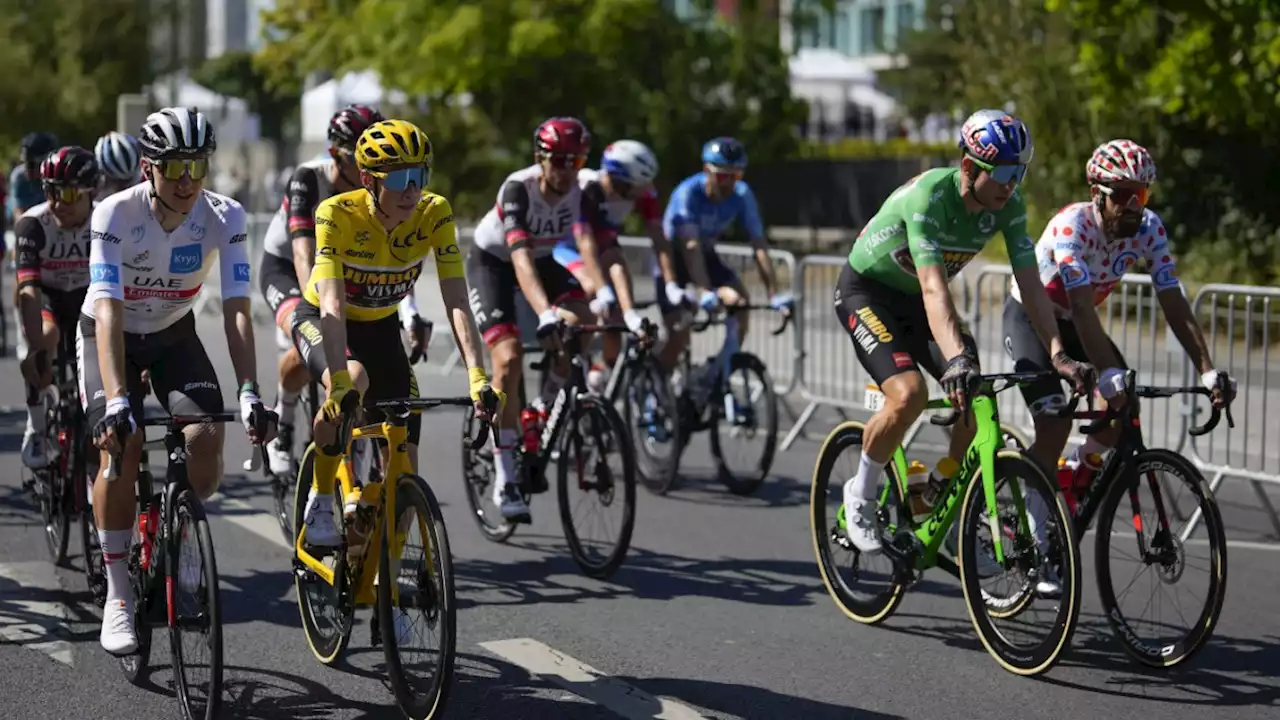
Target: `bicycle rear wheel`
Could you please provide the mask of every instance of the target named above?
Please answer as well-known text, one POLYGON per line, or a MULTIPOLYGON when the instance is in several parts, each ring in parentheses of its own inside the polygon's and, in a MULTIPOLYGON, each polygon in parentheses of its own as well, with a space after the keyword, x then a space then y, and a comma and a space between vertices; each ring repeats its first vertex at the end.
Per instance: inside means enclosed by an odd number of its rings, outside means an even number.
POLYGON ((192 490, 184 489, 174 494, 174 506, 171 511, 170 540, 166 549, 167 580, 174 588, 169 600, 177 606, 169 609, 169 627, 174 679, 183 718, 187 720, 210 720, 217 717, 221 703, 223 672, 223 643, 217 568, 211 532, 202 506, 192 490))
POLYGON ((394 531, 383 522, 377 593, 378 623, 386 660, 388 678, 399 708, 413 720, 432 718, 445 706, 453 677, 456 647, 456 609, 451 558, 445 522, 438 503, 426 481, 417 476, 403 475, 396 480, 396 504, 398 519, 394 531), (417 631, 420 627, 438 637, 437 650, 416 650, 417 631), (407 557, 414 546, 421 551, 421 563, 411 563, 407 557), (425 678, 413 677, 420 668, 428 671, 425 678), (392 596, 392 587, 398 588, 398 604, 392 596), (416 533, 419 544, 412 543, 416 533))
MULTIPOLYGON (((602 579, 611 576, 625 559, 634 527, 636 492, 634 451, 624 423, 613 406, 597 396, 583 394, 578 400, 576 410, 560 433, 560 456, 557 465, 558 504, 562 524, 572 557, 586 576, 602 579), (585 499, 572 502, 569 493, 572 486, 588 496, 593 495, 607 511, 620 504, 620 527, 604 540, 584 542, 574 524, 574 506, 585 505, 585 499), (608 454, 617 452, 617 464, 607 461, 608 454)), ((588 527, 600 525, 592 521, 588 527)))
POLYGON ((738 353, 731 358, 729 376, 721 379, 718 392, 712 399, 718 406, 710 409, 711 450, 717 461, 718 478, 733 494, 744 496, 754 494, 762 484, 771 469, 776 449, 778 417, 777 398, 771 377, 762 361, 750 353, 738 353), (745 446, 759 449, 759 459, 754 465, 740 469, 731 469, 725 459, 726 441, 742 439, 745 446), (726 406, 732 404, 733 418, 729 418, 726 406))
POLYGON ((72 488, 68 479, 61 469, 61 459, 51 464, 47 468, 37 471, 37 483, 40 490, 40 504, 47 546, 51 560, 56 565, 65 565, 69 547, 71 515, 73 504, 72 488))
POLYGON ((1097 582, 1105 616, 1123 650, 1136 661, 1148 666, 1162 668, 1183 664, 1197 653, 1211 636, 1224 604, 1227 575, 1227 547, 1223 521, 1213 493, 1200 472, 1181 455, 1161 448, 1142 451, 1130 465, 1135 472, 1113 481, 1098 511, 1095 555, 1097 582), (1170 603, 1174 620, 1191 622, 1185 630, 1172 631, 1169 638, 1146 640, 1136 630, 1162 631, 1170 624, 1154 618, 1134 623, 1121 607, 1120 599, 1142 586, 1150 586, 1153 591, 1146 599, 1137 601, 1137 607, 1156 611, 1170 603), (1207 548, 1188 550, 1172 523, 1176 518, 1173 507, 1179 489, 1185 490, 1199 508, 1207 548), (1201 611, 1181 607, 1183 598, 1201 594, 1188 585, 1199 584, 1187 576, 1186 570, 1204 569, 1207 577, 1201 611), (1138 576, 1113 582, 1113 567, 1123 559, 1135 561, 1153 576, 1145 583, 1138 576), (1139 502, 1139 492, 1145 484, 1153 499, 1139 502), (1160 483, 1157 472, 1177 479, 1177 483, 1160 483), (1112 558, 1111 547, 1126 545, 1119 558, 1112 558), (1177 586, 1161 600, 1154 596, 1169 586, 1177 586), (1124 499, 1129 501, 1117 519, 1116 513, 1124 499), (1116 585, 1121 586, 1121 597, 1117 599, 1116 585), (1189 553, 1199 557, 1189 562, 1189 553))
MULTIPOLYGON (((304 634, 314 655, 322 664, 330 665, 342 655, 350 640, 354 616, 354 606, 346 591, 345 549, 340 548, 332 554, 335 584, 331 585, 295 559, 294 568, 295 588, 304 634)), ((294 483, 295 495, 293 514, 294 537, 290 540, 290 548, 295 547, 297 535, 302 530, 308 498, 313 479, 315 444, 308 445, 301 459, 297 482, 294 483)), ((334 493, 334 507, 340 516, 340 493, 334 493)))
POLYGON ((655 357, 647 355, 629 363, 626 369, 626 385, 623 391, 623 410, 636 452, 639 477, 649 491, 664 496, 674 484, 684 436, 680 427, 677 400, 655 357))
POLYGON ((464 413, 462 443, 462 474, 466 489, 466 495, 472 516, 485 538, 493 542, 503 543, 516 531, 516 523, 507 522, 491 499, 492 484, 495 480, 494 458, 492 444, 488 443, 478 449, 471 449, 471 441, 477 429, 474 407, 468 407, 464 413))

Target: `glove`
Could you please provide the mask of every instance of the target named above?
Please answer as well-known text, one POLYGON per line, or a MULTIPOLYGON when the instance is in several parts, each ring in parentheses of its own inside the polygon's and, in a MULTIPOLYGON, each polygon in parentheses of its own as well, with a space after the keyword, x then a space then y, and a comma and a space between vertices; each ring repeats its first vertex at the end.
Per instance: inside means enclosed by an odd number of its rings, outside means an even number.
POLYGON ((967 410, 970 391, 977 383, 979 374, 977 361, 963 353, 949 360, 940 381, 941 387, 951 400, 952 407, 958 410, 967 410))
POLYGON ((1101 374, 1098 381, 1098 390, 1105 399, 1111 399, 1128 390, 1126 383, 1126 371, 1118 368, 1107 368, 1101 374))
POLYGON ((711 312, 718 308, 720 304, 720 300, 718 294, 713 291, 709 290, 703 293, 699 301, 699 305, 704 311, 711 312))
POLYGON ((551 306, 540 314, 538 318, 538 325, 536 331, 536 336, 541 339, 546 337, 553 333, 560 321, 556 306, 551 306))
POLYGON ((95 439, 100 439, 110 430, 114 431, 118 443, 123 447, 124 437, 136 431, 137 427, 127 397, 117 397, 108 399, 104 415, 95 425, 93 429, 93 435, 95 439))
POLYGON ((665 285, 665 295, 669 304, 673 306, 679 306, 686 301, 686 294, 684 290, 678 283, 668 281, 665 285))
POLYGON ((608 285, 603 285, 596 293, 594 298, 590 301, 589 305, 592 312, 597 315, 606 315, 611 307, 617 303, 617 299, 613 289, 608 285))
POLYGON ((625 324, 630 331, 637 334, 641 334, 644 328, 645 318, 632 308, 623 313, 623 319, 625 324))
POLYGON ((684 287, 684 301, 687 305, 692 306, 696 304, 698 298, 695 290, 692 285, 684 287))
POLYGON ((247 433, 253 429, 253 422, 254 410, 263 408, 262 403, 258 395, 258 387, 257 383, 250 381, 243 383, 239 390, 239 400, 242 422, 247 433))
POLYGON ((490 390, 498 397, 499 403, 498 408, 501 408, 505 402, 505 393, 494 388, 490 384, 490 380, 486 372, 485 368, 477 366, 468 369, 469 387, 469 394, 473 401, 477 403, 481 402, 481 397, 486 387, 490 390))
POLYGON ((345 397, 353 388, 352 380, 348 371, 343 370, 338 372, 331 373, 329 388, 326 398, 320 409, 323 420, 330 423, 335 422, 339 419, 342 413, 342 404, 345 397))
POLYGON ((1202 374, 1201 379, 1203 384, 1207 389, 1220 391, 1223 401, 1229 404, 1236 397, 1237 387, 1237 381, 1226 373, 1215 369, 1202 374))
POLYGON ((794 300, 790 294, 783 293, 772 296, 770 300, 770 305, 773 310, 778 311, 791 311, 794 307, 794 300))

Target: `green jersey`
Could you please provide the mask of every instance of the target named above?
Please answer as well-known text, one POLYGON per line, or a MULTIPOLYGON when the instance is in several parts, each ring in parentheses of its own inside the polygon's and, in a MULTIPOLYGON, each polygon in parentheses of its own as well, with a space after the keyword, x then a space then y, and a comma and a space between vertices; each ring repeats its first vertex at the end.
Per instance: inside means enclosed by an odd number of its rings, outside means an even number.
POLYGON ((1036 266, 1034 244, 1027 232, 1027 213, 1021 193, 1017 189, 1001 211, 968 212, 961 198, 959 168, 938 168, 920 174, 894 191, 858 236, 848 258, 851 267, 860 274, 907 293, 921 294, 916 268, 943 265, 948 279, 954 277, 984 248, 996 232, 1003 234, 1013 270, 1036 266))

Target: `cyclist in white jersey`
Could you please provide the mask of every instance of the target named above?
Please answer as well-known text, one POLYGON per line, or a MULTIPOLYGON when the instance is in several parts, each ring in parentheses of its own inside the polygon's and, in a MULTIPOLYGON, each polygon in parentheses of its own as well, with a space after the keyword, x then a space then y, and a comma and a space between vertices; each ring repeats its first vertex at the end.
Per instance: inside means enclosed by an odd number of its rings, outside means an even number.
MULTIPOLYGON (((584 199, 576 178, 590 149, 590 133, 579 119, 561 116, 545 121, 534 134, 534 153, 537 164, 511 174, 502 185, 495 205, 477 225, 472 249, 467 253, 465 273, 470 287, 471 309, 488 348, 494 365, 493 388, 515 399, 522 376, 523 349, 516 321, 515 293, 521 291, 538 319, 537 335, 542 343, 553 341, 556 326, 561 322, 576 324, 591 316, 583 292, 571 273, 553 259, 556 243, 573 234, 583 255, 596 256, 591 228, 600 210, 590 199, 584 199)), ((515 476, 513 449, 518 438, 520 408, 510 401, 504 407, 499 430, 494 436, 496 477, 493 486, 493 501, 507 520, 514 522, 530 522, 528 507, 513 482, 515 476)), ((569 361, 561 352, 542 391, 543 402, 553 396, 566 379, 569 361)), ((598 265, 585 267, 597 288, 605 284, 598 265)))
POLYGON ((45 391, 52 383, 52 360, 57 357, 62 332, 74 331, 89 280, 90 215, 93 209, 92 194, 98 183, 99 169, 92 153, 81 147, 63 147, 50 154, 40 165, 42 188, 47 200, 28 209, 15 225, 17 290, 16 306, 19 318, 19 330, 28 350, 19 365, 27 386, 28 419, 21 450, 22 463, 33 469, 44 467, 51 459, 44 444, 46 418, 42 400, 45 391))
POLYGON ((111 131, 97 141, 94 152, 98 165, 102 172, 98 198, 102 199, 141 182, 140 169, 141 152, 136 138, 128 134, 115 131, 111 131))
MULTIPOLYGON (((109 484, 99 475, 94 485, 94 509, 108 579, 100 642, 110 654, 128 654, 138 647, 127 563, 131 548, 136 507, 135 486, 143 437, 136 431, 146 394, 141 374, 148 371, 151 388, 166 411, 175 414, 221 413, 223 404, 219 381, 195 327, 193 304, 213 262, 219 263, 227 343, 239 386, 239 407, 252 443, 270 440, 272 418, 258 398, 253 330, 250 309, 251 271, 245 243, 245 213, 237 201, 202 189, 216 144, 212 126, 202 113, 185 108, 167 108, 149 115, 139 135, 146 182, 108 198, 95 209, 91 222, 90 282, 79 325, 78 348, 82 403, 100 453, 100 469, 115 456, 120 477, 109 484)), ((188 474, 193 489, 203 499, 212 495, 221 479, 222 425, 195 425, 187 428, 188 474)), ((203 574, 194 536, 180 539, 178 582, 184 590, 194 589, 203 574)))
MULTIPOLYGON (((1202 332, 1180 287, 1165 227, 1156 213, 1146 207, 1156 175, 1155 164, 1146 149, 1130 140, 1118 139, 1100 145, 1088 161, 1086 171, 1092 199, 1063 207, 1046 227, 1035 249, 1041 278, 1055 309, 1065 350, 1077 361, 1088 361, 1100 369, 1099 392, 1112 402, 1123 402, 1125 360, 1104 329, 1096 310, 1128 271, 1144 265, 1171 330, 1188 353, 1205 387, 1215 391, 1214 404, 1222 406, 1234 397, 1235 380, 1215 368, 1202 332)), ((1061 406, 1066 400, 1060 383, 1048 382, 1022 388, 1023 396, 1034 413, 1035 439, 1030 452, 1052 472, 1070 434, 1072 421, 1035 414, 1037 410, 1061 406)), ((1021 293, 1015 281, 1005 305, 1003 318, 1006 349, 1014 360, 1016 370, 1034 371, 1051 368, 1047 352, 1032 327, 1021 302, 1021 293)), ((1073 467, 1084 461, 1096 469, 1101 463, 1101 456, 1119 439, 1116 427, 1088 437, 1068 458, 1073 467)))

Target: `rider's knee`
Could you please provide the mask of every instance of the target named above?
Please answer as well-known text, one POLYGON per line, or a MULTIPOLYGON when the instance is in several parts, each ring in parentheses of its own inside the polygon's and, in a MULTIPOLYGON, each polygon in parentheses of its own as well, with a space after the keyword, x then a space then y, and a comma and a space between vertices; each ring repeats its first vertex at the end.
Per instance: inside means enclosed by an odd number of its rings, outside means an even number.
POLYGON ((523 346, 518 337, 514 335, 508 335, 495 342, 490 348, 490 357, 495 369, 495 375, 500 373, 506 374, 508 370, 518 370, 523 359, 523 346))
POLYGON ((347 360, 347 369, 352 381, 352 386, 363 395, 367 391, 370 381, 365 367, 360 363, 354 360, 347 360))
POLYGON ((918 372, 904 372, 890 378, 881 385, 881 389, 886 399, 886 406, 891 407, 911 418, 919 417, 926 409, 929 398, 929 391, 922 374, 918 372))

